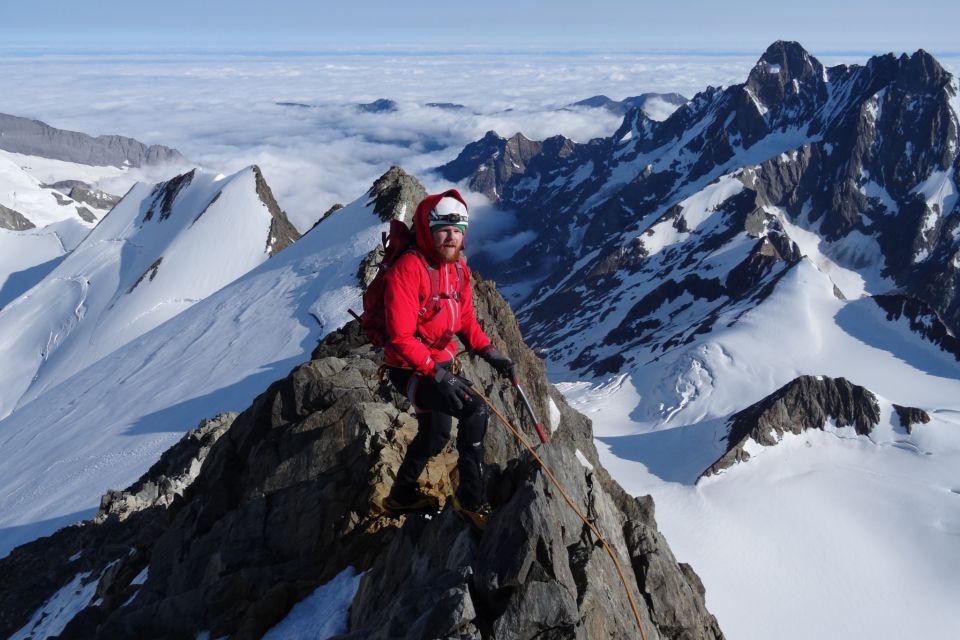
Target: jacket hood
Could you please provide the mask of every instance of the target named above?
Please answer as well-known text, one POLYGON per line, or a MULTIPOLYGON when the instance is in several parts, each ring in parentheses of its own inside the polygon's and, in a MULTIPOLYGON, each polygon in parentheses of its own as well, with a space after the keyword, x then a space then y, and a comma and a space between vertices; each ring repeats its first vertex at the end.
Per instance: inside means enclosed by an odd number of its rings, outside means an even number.
MULTIPOLYGON (((451 189, 441 193, 429 195, 420 202, 414 215, 413 225, 415 232, 415 239, 418 250, 434 264, 440 264, 441 260, 439 253, 435 248, 429 226, 429 213, 443 197, 453 197, 467 206, 466 201, 456 189, 451 189)), ((464 250, 466 247, 466 233, 464 239, 464 250)))

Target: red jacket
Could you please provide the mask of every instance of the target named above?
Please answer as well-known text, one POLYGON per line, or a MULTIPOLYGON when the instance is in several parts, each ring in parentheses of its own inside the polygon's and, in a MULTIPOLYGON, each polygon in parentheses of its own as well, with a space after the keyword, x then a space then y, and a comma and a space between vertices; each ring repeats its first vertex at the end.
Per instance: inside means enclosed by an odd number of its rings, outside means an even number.
POLYGON ((444 193, 426 197, 417 208, 413 222, 417 249, 420 255, 412 251, 401 256, 385 276, 384 308, 388 343, 385 350, 385 360, 388 365, 413 368, 423 375, 435 375, 437 363, 449 362, 456 355, 456 346, 452 337, 439 344, 445 333, 451 336, 456 333, 472 350, 480 350, 491 343, 477 321, 473 306, 469 271, 464 260, 460 259, 460 272, 464 281, 460 287, 460 300, 451 297, 457 292, 458 271, 456 263, 444 263, 435 249, 428 222, 428 215, 442 197, 451 196, 464 201, 455 189, 444 193), (431 293, 430 277, 423 259, 438 269, 441 299, 440 310, 435 314, 421 317, 420 312, 431 293))

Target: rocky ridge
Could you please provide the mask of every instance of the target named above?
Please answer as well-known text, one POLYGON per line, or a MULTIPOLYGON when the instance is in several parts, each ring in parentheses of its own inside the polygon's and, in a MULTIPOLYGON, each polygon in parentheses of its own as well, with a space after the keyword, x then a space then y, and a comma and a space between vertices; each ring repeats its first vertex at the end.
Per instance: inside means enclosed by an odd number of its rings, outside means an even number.
MULTIPOLYGON (((766 447, 776 445, 786 433, 799 434, 808 429, 824 429, 829 420, 839 428, 852 426, 858 435, 869 435, 880 421, 880 409, 876 396, 866 388, 854 384, 843 378, 831 378, 823 376, 800 376, 765 398, 738 412, 730 418, 725 453, 700 476, 704 477, 717 474, 737 463, 750 459, 749 447, 751 443, 766 447)), ((921 409, 894 405, 902 427, 909 433, 913 424, 930 422, 930 416, 921 409)))
POLYGON ((104 135, 93 137, 82 133, 55 128, 41 121, 0 113, 0 149, 11 152, 95 166, 140 167, 145 165, 187 162, 186 158, 174 149, 161 145, 146 145, 132 138, 116 135, 104 135))
MULTIPOLYGON (((109 498, 98 522, 71 527, 17 549, 0 562, 2 573, 20 589, 5 592, 0 607, 0 634, 20 629, 52 594, 80 574, 95 593, 89 605, 65 624, 61 637, 194 637, 203 630, 215 637, 255 638, 282 619, 295 603, 351 566, 364 574, 354 598, 346 638, 631 637, 637 634, 623 591, 607 557, 503 426, 491 422, 486 446, 493 517, 482 537, 460 524, 448 507, 434 517, 385 518, 378 507, 416 427, 406 400, 376 380, 379 358, 352 323, 326 337, 306 362, 266 390, 211 445, 197 475, 181 495, 172 495, 162 477, 194 464, 197 443, 184 444, 130 489, 127 495, 151 494, 138 508, 117 512, 109 498)), ((490 336, 516 358, 537 413, 550 419, 551 443, 539 449, 579 508, 589 514, 621 555, 649 638, 718 638, 723 636, 703 602, 703 587, 690 568, 676 562, 655 524, 651 499, 629 497, 599 464, 588 419, 570 409, 545 378, 542 362, 522 343, 518 326, 492 283, 476 278, 474 285, 478 315, 490 336)), ((522 415, 514 393, 483 362, 466 360, 464 372, 508 416, 522 415)), ((451 490, 454 453, 449 449, 432 463, 421 479, 426 489, 444 500, 451 490)))

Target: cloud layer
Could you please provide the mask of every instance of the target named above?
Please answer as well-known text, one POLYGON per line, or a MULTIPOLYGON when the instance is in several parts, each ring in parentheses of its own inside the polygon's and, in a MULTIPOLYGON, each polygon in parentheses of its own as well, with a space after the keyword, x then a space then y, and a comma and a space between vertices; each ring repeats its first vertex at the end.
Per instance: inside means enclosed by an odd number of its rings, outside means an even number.
MULTIPOLYGON (((306 229, 334 202, 347 202, 361 195, 391 164, 398 164, 434 185, 426 171, 453 158, 463 146, 492 129, 507 137, 518 131, 536 140, 560 133, 579 141, 613 133, 620 119, 602 110, 560 111, 559 107, 599 93, 617 99, 645 92, 679 92, 689 97, 708 85, 741 83, 758 56, 598 54, 493 55, 387 54, 249 55, 102 54, 2 56, 0 68, 6 87, 0 98, 0 111, 40 119, 55 126, 94 134, 120 134, 175 147, 199 165, 227 173, 255 163, 261 166, 279 201, 299 228, 306 229), (354 106, 380 98, 396 100, 398 109, 389 113, 362 113, 354 106), (448 110, 423 106, 429 102, 459 103, 467 108, 448 110), (303 103, 309 107, 283 106, 279 102, 303 103)), ((110 191, 122 193, 130 183, 102 184, 110 191)), ((134 176, 154 180, 167 176, 154 174, 134 176)))

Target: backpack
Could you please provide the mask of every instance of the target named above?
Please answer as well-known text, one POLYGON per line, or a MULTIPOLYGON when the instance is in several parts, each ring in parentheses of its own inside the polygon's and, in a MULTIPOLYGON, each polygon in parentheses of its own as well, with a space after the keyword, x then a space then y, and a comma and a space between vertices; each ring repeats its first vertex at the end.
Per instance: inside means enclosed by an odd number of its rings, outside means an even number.
MULTIPOLYGON (((418 314, 426 320, 431 318, 440 312, 442 305, 441 301, 445 296, 440 295, 440 273, 438 268, 432 267, 416 246, 413 233, 402 221, 394 219, 390 221, 389 232, 382 232, 382 242, 384 249, 384 257, 375 276, 363 294, 363 313, 359 316, 351 310, 348 311, 358 320, 362 331, 371 344, 377 347, 385 347, 387 342, 384 298, 386 282, 386 275, 403 254, 414 251, 429 274, 431 288, 429 299, 421 300, 423 304, 418 314)), ((459 302, 465 281, 463 274, 462 261, 457 261, 457 285, 452 297, 459 302)), ((438 340, 430 346, 445 344, 452 336, 453 332, 448 331, 438 340)))

